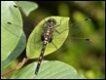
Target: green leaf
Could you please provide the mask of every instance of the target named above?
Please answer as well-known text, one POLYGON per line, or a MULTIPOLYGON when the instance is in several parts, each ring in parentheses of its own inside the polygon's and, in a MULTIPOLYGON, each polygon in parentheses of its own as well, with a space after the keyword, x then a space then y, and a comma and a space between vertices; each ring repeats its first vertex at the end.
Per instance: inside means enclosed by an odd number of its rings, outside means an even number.
POLYGON ((9 57, 13 58, 11 59, 18 57, 16 56, 20 56, 19 55, 25 47, 25 39, 26 39, 24 34, 23 31, 22 27, 23 25, 22 18, 19 10, 16 4, 12 1, 2 1, 1 4, 1 60, 4 61, 9 57), (24 45, 22 45, 20 46, 22 47, 17 49, 17 45, 18 47, 20 43, 24 45), (16 50, 18 51, 15 51, 16 50), (10 56, 11 55, 13 56, 10 56))
POLYGON ((20 56, 19 55, 23 50, 25 47, 26 42, 26 38, 25 35, 22 35, 19 41, 19 42, 16 47, 12 52, 6 59, 7 60, 2 61, 1 68, 2 72, 6 70, 6 69, 12 65, 12 60, 16 59, 18 57, 16 56, 20 56))
POLYGON ((52 18, 56 20, 56 25, 58 26, 55 26, 55 29, 59 32, 58 34, 55 30, 53 33, 53 39, 51 43, 48 43, 47 47, 46 48, 45 55, 51 54, 52 53, 61 47, 64 42, 66 39, 68 35, 69 30, 69 26, 68 21, 69 23, 69 18, 67 17, 60 17, 56 16, 53 16, 49 17, 45 19, 44 19, 38 24, 30 35, 28 39, 28 41, 26 49, 28 59, 29 58, 37 58, 39 55, 41 51, 42 46, 41 35, 43 31, 44 25, 45 24, 47 20, 52 18), (55 45, 53 45, 54 42, 55 45))
POLYGON ((36 3, 28 1, 16 1, 16 3, 22 10, 27 17, 30 13, 31 12, 39 7, 38 6, 36 3))
POLYGON ((35 71, 34 73, 37 63, 32 63, 22 69, 21 69, 17 71, 12 75, 11 79, 79 79, 83 78, 79 76, 75 69, 71 66, 62 62, 58 61, 43 61, 41 67, 40 67, 38 75, 35 75, 35 71))

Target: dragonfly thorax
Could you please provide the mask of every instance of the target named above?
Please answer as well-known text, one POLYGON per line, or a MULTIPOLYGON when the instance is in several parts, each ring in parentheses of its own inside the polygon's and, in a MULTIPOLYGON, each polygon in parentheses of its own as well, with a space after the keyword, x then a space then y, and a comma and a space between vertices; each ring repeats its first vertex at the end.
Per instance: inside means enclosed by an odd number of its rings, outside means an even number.
POLYGON ((51 41, 52 43, 52 35, 51 34, 47 35, 48 34, 43 34, 41 37, 42 42, 43 41, 46 41, 50 43, 51 41))

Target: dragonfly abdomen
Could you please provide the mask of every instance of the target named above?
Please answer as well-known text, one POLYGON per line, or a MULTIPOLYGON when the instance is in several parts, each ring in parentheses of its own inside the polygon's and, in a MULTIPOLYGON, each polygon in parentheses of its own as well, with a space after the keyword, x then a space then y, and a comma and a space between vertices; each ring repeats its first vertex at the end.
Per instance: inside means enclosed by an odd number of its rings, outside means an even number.
POLYGON ((37 69, 36 67, 35 74, 37 75, 40 65, 44 56, 42 55, 44 55, 47 43, 48 42, 44 42, 42 48, 39 59, 38 60, 37 69))

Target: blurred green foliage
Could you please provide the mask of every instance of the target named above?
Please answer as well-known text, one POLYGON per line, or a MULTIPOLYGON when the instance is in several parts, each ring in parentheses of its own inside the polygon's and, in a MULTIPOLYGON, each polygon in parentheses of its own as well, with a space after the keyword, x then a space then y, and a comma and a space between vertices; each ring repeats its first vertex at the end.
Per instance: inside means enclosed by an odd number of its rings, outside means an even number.
POLYGON ((45 59, 55 60, 56 59, 64 62, 74 66, 82 76, 82 74, 88 78, 104 78, 105 74, 105 56, 104 58, 105 52, 105 2, 103 1, 65 1, 50 1, 40 2, 38 1, 36 2, 39 6, 39 8, 35 11, 30 14, 30 21, 31 21, 33 25, 37 25, 37 23, 46 17, 51 16, 55 16, 53 15, 59 16, 63 16, 70 17, 70 32, 68 37, 63 46, 57 51, 52 54, 45 57, 45 59), (80 39, 74 39, 74 37, 81 38, 88 38, 91 40, 89 41, 88 41, 80 39), (84 20, 87 18, 88 18, 88 20, 84 20))

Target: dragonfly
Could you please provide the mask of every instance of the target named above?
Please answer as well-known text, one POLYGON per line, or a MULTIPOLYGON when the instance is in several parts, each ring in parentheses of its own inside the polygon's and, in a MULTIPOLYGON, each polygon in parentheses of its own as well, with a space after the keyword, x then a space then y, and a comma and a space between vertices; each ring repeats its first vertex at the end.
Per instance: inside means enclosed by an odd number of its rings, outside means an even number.
MULTIPOLYGON (((46 48, 46 47, 48 43, 52 43, 53 37, 53 35, 54 31, 58 33, 59 34, 60 34, 62 33, 57 30, 56 31, 56 27, 58 27, 57 23, 55 19, 51 18, 52 19, 49 19, 46 21, 45 22, 42 34, 39 36, 41 36, 42 46, 41 52, 39 58, 38 59, 38 63, 35 70, 35 74, 37 75, 41 64, 42 60, 43 59, 46 48)), ((14 26, 14 30, 16 30, 16 32, 14 33, 12 33, 11 28, 4 28, 7 30, 12 34, 14 34, 17 38, 19 36, 18 33, 18 32, 15 28, 14 26)), ((16 26, 14 25, 19 25, 14 23, 13 23, 9 21, 7 21, 6 25, 10 27, 13 25, 16 26)), ((15 8, 18 8, 16 7, 18 6, 14 5, 15 8)), ((56 47, 54 43, 53 45, 56 47)), ((61 20, 60 23, 61 25, 61 20)), ((20 29, 22 28, 17 28, 20 29)), ((87 40, 89 39, 84 39, 87 40)), ((13 28, 13 27, 12 26, 12 28, 13 28)), ((82 39, 83 39, 83 38, 82 37, 82 39)))
MULTIPOLYGON (((56 32, 59 34, 60 34, 65 31, 64 29, 62 32, 60 32, 55 28, 57 27, 61 24, 61 20, 59 24, 57 24, 56 20, 53 18, 51 18, 46 21, 45 22, 42 29, 43 29, 43 30, 40 36, 41 37, 42 45, 41 51, 38 59, 37 65, 35 71, 36 76, 37 75, 39 71, 41 63, 43 59, 44 55, 47 45, 47 44, 52 43, 55 47, 56 49, 56 45, 52 42, 54 34, 53 36, 53 33, 56 32)), ((11 22, 7 22, 7 23, 9 26, 14 25, 18 25, 16 24, 11 22)), ((89 40, 89 38, 76 38, 72 37, 75 39, 80 39, 89 40)), ((10 30, 8 29, 7 29, 8 31, 10 30)), ((17 33, 16 36, 18 36, 17 33)), ((74 23, 74 25, 75 25, 75 24, 74 23)))
MULTIPOLYGON (((42 47, 40 55, 38 59, 38 61, 35 71, 36 76, 37 75, 42 61, 43 59, 46 48, 47 44, 52 43, 56 49, 57 47, 56 46, 52 41, 55 35, 52 34, 55 32, 59 34, 60 34, 68 29, 64 29, 64 30, 60 32, 60 31, 56 29, 61 23, 61 20, 63 19, 61 19, 59 24, 57 24, 55 19, 51 18, 49 19, 46 21, 45 21, 42 34, 41 35, 42 47)), ((73 39, 83 39, 87 41, 89 41, 89 39, 87 38, 76 38, 76 37, 73 39)))
MULTIPOLYGON (((35 73, 37 75, 42 61, 45 51, 47 44, 52 42, 53 38, 53 35, 54 31, 55 31, 60 34, 61 33, 57 30, 56 29, 55 27, 59 26, 56 24, 56 20, 52 18, 48 19, 50 20, 47 20, 45 24, 43 25, 45 25, 44 28, 44 29, 41 35, 41 41, 43 42, 41 51, 40 55, 38 59, 38 63, 36 68, 35 73)), ((54 44, 53 45, 56 47, 54 44)))

